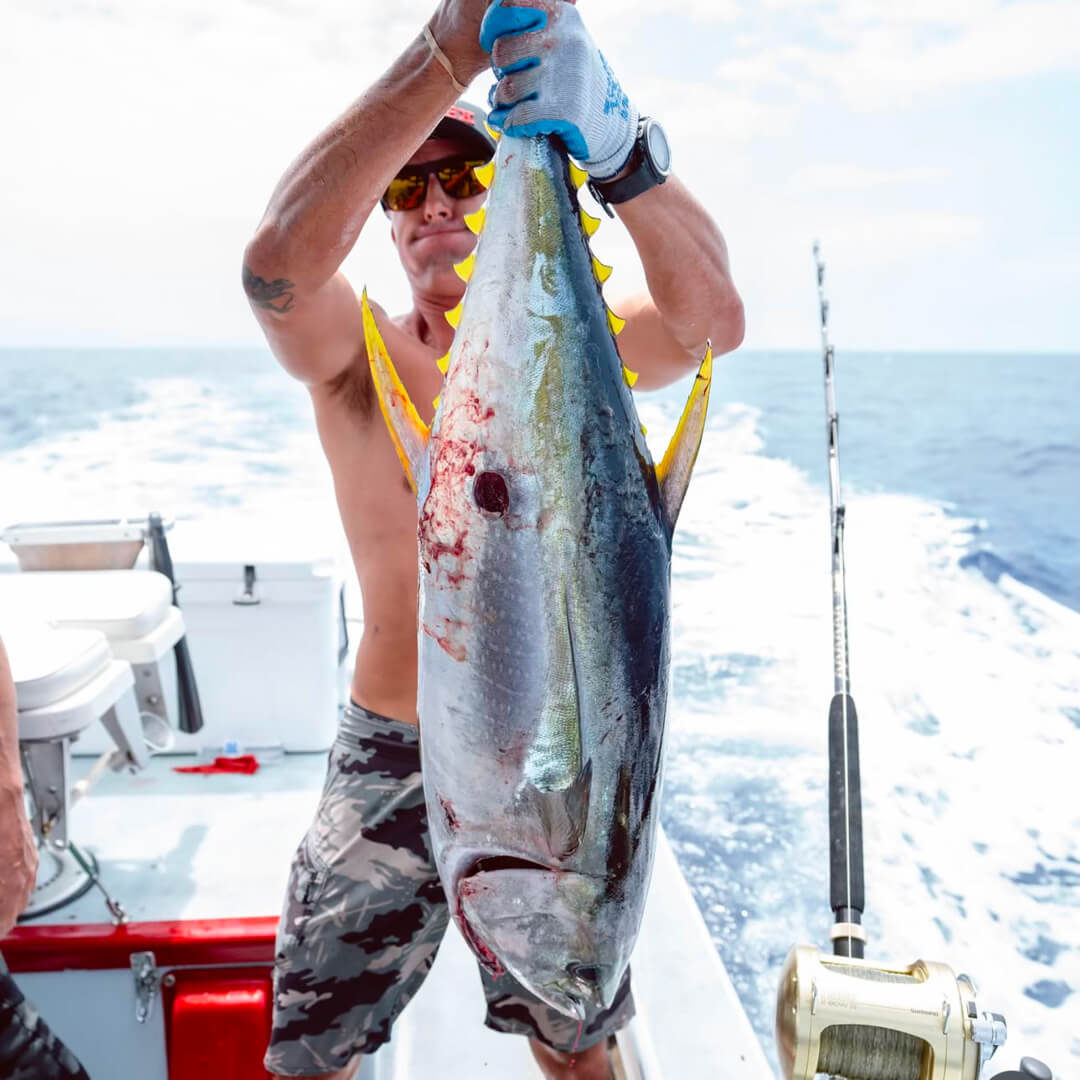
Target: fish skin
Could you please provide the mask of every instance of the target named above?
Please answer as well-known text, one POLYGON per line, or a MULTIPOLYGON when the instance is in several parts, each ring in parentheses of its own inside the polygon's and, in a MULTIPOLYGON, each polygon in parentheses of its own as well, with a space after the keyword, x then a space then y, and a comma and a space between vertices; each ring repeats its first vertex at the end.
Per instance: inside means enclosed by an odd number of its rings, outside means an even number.
POLYGON ((424 782, 433 852, 455 920, 480 959, 495 973, 508 969, 530 992, 565 1014, 585 1021, 611 1003, 628 963, 643 912, 658 817, 668 685, 671 537, 703 426, 711 368, 708 354, 658 481, 611 329, 566 158, 559 143, 541 137, 500 140, 492 192, 431 433, 405 406, 365 300, 368 351, 385 416, 417 493, 419 510, 419 714, 424 782))

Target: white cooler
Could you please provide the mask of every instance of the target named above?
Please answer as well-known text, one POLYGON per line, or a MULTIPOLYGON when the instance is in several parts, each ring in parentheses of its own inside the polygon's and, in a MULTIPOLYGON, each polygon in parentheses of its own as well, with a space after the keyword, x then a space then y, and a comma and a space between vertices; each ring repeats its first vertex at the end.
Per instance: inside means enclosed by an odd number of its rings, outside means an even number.
POLYGON ((177 734, 175 750, 226 749, 232 753, 277 748, 292 752, 329 750, 336 733, 341 702, 345 636, 341 575, 331 561, 198 561, 186 559, 179 543, 174 546, 174 572, 204 718, 204 729, 195 735, 177 734))

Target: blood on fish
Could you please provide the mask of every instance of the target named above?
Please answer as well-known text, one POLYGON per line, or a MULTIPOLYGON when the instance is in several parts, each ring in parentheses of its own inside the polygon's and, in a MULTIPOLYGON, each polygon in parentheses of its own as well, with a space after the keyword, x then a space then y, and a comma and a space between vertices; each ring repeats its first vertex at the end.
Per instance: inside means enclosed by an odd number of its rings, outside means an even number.
MULTIPOLYGON (((467 657, 467 651, 464 645, 452 641, 449 636, 438 634, 424 623, 422 628, 425 634, 433 638, 442 649, 455 661, 464 662, 467 657)), ((460 583, 460 578, 456 583, 460 583)))
POLYGON ((581 1039, 583 1028, 583 1021, 579 1019, 575 1040, 570 1052, 570 1058, 568 1063, 570 1068, 574 1068, 576 1064, 576 1060, 575 1056, 581 1039))
MULTIPOLYGON (((458 913, 458 922, 468 943, 483 964, 495 978, 501 977, 504 973, 504 969, 498 958, 487 945, 477 937, 464 913, 462 900, 459 898, 458 913)), ((459 884, 459 897, 471 896, 482 890, 487 886, 480 886, 475 882, 467 879, 459 884)))
POLYGON ((444 812, 447 824, 451 831, 458 831, 460 828, 460 823, 455 813, 451 802, 443 796, 439 794, 438 798, 444 812))

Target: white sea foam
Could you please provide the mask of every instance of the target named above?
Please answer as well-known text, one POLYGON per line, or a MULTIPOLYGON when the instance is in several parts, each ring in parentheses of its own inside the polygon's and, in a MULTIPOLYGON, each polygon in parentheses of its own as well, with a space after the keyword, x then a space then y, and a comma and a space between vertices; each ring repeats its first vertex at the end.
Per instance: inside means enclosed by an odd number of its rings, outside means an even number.
MULTIPOLYGON (((971 538, 970 525, 930 502, 909 496, 848 492, 846 541, 852 689, 859 714, 870 959, 907 963, 921 956, 973 974, 982 990, 981 1006, 1007 1015, 1012 1035, 999 1061, 1015 1063, 1024 1052, 1049 1060, 1062 1078, 1080 1070, 1080 840, 1080 804, 1076 784, 1080 710, 1080 615, 1003 575, 996 584, 957 564, 971 538)), ((738 982, 764 1040, 771 1041, 773 995, 785 951, 796 940, 827 945, 826 719, 833 688, 828 496, 791 465, 761 455, 754 410, 731 405, 716 410, 680 521, 673 568, 676 678, 687 664, 733 676, 675 697, 666 822, 678 838, 685 824, 690 847, 708 848, 701 835, 717 841, 712 861, 699 855, 695 884, 700 901, 747 912, 713 911, 711 922, 724 958, 753 972, 738 982), (783 803, 747 807, 747 798, 783 803)), ((653 446, 662 446, 672 413, 646 402, 643 412, 653 446)))

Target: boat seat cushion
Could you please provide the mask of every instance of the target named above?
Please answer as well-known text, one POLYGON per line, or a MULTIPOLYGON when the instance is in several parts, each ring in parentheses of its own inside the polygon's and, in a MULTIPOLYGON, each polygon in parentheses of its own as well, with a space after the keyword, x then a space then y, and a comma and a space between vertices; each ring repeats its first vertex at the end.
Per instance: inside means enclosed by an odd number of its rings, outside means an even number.
POLYGON ((0 574, 0 611, 13 611, 25 618, 49 622, 59 627, 101 630, 110 640, 131 640, 145 636, 159 626, 168 615, 172 602, 172 585, 164 575, 155 571, 106 570, 102 571, 49 571, 0 574))
POLYGON ((23 712, 56 704, 82 688, 107 667, 111 659, 111 652, 105 635, 99 631, 87 629, 57 629, 41 623, 14 621, 9 611, 5 611, 0 631, 9 659, 15 684, 18 711, 23 712))

